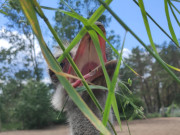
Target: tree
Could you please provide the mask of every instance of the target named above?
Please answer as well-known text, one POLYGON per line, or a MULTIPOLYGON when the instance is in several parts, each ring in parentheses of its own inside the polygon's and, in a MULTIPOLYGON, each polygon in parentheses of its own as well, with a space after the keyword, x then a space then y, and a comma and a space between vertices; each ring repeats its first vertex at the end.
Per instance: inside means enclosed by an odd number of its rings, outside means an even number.
MULTIPOLYGON (((133 72, 126 67, 125 67, 121 69, 121 78, 123 81, 127 81, 129 77, 130 78, 131 78, 133 82, 131 87, 130 88, 134 94, 140 94, 139 96, 144 100, 145 104, 145 109, 147 113, 159 112, 160 108, 164 106, 164 107, 168 107, 169 106, 173 103, 180 103, 178 102, 180 90, 179 86, 176 81, 169 77, 167 72, 164 70, 162 70, 162 68, 157 61, 154 60, 149 54, 145 53, 145 50, 141 49, 138 48, 140 47, 135 47, 137 48, 132 49, 132 53, 129 57, 125 59, 125 62, 138 73, 141 77, 136 76, 133 72)), ((168 63, 176 67, 180 67, 179 62, 180 64, 178 57, 180 54, 178 49, 171 42, 167 45, 168 44, 164 44, 161 46, 157 46, 160 56, 168 63)), ((179 72, 176 72, 176 76, 180 76, 179 72)))
POLYGON ((132 86, 130 88, 134 94, 135 92, 136 94, 141 96, 145 103, 147 111, 150 112, 151 112, 153 106, 151 100, 151 92, 149 88, 150 88, 149 84, 146 82, 148 82, 148 78, 151 67, 152 59, 151 61, 152 57, 147 53, 146 53, 144 49, 141 49, 138 47, 132 49, 132 53, 130 54, 128 58, 125 58, 125 62, 141 76, 142 77, 140 77, 136 75, 130 70, 126 67, 124 67, 121 71, 121 73, 122 77, 120 77, 123 81, 127 81, 129 77, 130 79, 131 77, 133 84, 132 82, 132 86))
POLYGON ((18 120, 22 122, 23 128, 24 129, 41 128, 50 124, 51 121, 52 123, 53 117, 55 115, 51 115, 53 114, 51 107, 51 103, 49 102, 51 97, 51 95, 49 92, 50 88, 46 85, 43 83, 31 80, 29 81, 28 81, 26 85, 22 90, 20 94, 20 100, 18 100, 17 105, 15 110, 15 114, 18 120))
POLYGON ((2 74, 1 78, 0 79, 5 81, 7 79, 15 77, 20 80, 26 80, 24 79, 35 78, 38 82, 42 77, 42 67, 38 66, 43 63, 41 61, 42 58, 41 55, 36 53, 35 49, 34 38, 32 34, 30 33, 25 36, 23 35, 19 35, 10 31, 6 30, 3 31, 5 32, 1 32, 0 35, 0 39, 5 39, 12 45, 9 49, 1 48, 0 53, 1 54, 0 59, 2 67, 0 70, 0 74, 2 74))
MULTIPOLYGON (((57 32, 60 38, 62 38, 64 40, 71 41, 77 34, 82 27, 82 23, 76 19, 73 18, 61 13, 62 12, 56 11, 55 16, 56 26, 55 24, 55 29, 57 32)), ((98 1, 92 0, 87 0, 79 1, 81 0, 75 1, 71 0, 66 3, 71 7, 77 7, 74 10, 80 15, 86 17, 84 18, 89 18, 99 6, 100 5, 98 1), (92 6, 89 6, 90 5, 92 6)), ((106 15, 102 15, 99 20, 107 26, 110 20, 106 15)), ((69 11, 70 9, 64 4, 60 1, 59 4, 59 9, 67 10, 69 11)))
MULTIPOLYGON (((44 65, 41 54, 36 50, 35 39, 34 35, 32 32, 31 28, 28 24, 22 12, 18 0, 8 0, 6 4, 6 8, 3 10, 9 15, 5 17, 7 17, 9 21, 7 25, 6 29, 2 29, 0 33, 0 39, 3 39, 9 42, 10 46, 9 48, 5 48, 1 47, 0 50, 0 94, 1 102, 0 107, 1 105, 2 110, 0 110, 1 116, 0 114, 0 119, 2 122, 2 128, 4 124, 10 124, 17 123, 16 125, 23 123, 25 128, 34 128, 38 126, 42 127, 43 126, 47 125, 48 121, 52 121, 53 113, 51 118, 49 116, 50 112, 48 111, 46 112, 48 116, 46 119, 42 112, 42 108, 49 109, 50 99, 49 100, 50 92, 50 87, 46 84, 39 82, 43 79, 44 65), (36 125, 30 121, 26 121, 26 126, 22 121, 23 113, 22 109, 28 109, 24 105, 28 104, 24 98, 28 96, 23 93, 29 93, 28 97, 29 95, 28 101, 32 108, 36 108, 36 112, 32 114, 35 119, 41 122, 36 125), (32 98, 33 101, 30 101, 31 97, 37 96, 37 94, 41 94, 43 99, 39 98, 36 100, 32 98), (43 107, 37 109, 34 102, 39 103, 43 107), (31 91, 32 93, 30 94, 30 87, 34 88, 31 91), (42 113, 42 115, 37 115, 36 113, 42 113), (34 87, 31 86, 34 84, 34 87)), ((14 127, 17 128, 23 128, 21 127, 14 127)))
MULTIPOLYGON (((163 101, 162 102, 163 106, 170 106, 173 102, 179 104, 180 91, 180 87, 177 82, 167 75, 167 74, 164 70, 162 71, 161 72, 161 78, 159 79, 163 80, 161 82, 162 93, 162 97, 163 101)), ((163 57, 165 61, 171 65, 175 66, 176 67, 180 67, 180 60, 178 59, 180 55, 180 50, 176 48, 174 44, 171 41, 168 45, 164 44, 162 47, 162 51, 160 53, 161 57, 163 57)), ((178 77, 180 77, 180 73, 176 71, 175 72, 178 77)))

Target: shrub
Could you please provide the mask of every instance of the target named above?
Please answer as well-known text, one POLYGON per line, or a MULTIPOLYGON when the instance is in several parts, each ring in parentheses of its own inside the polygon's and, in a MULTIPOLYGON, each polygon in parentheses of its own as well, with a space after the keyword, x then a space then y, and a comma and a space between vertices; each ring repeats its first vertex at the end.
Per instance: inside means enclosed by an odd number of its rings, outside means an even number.
POLYGON ((52 111, 50 102, 50 96, 49 92, 50 88, 46 85, 43 83, 30 80, 21 92, 20 95, 20 100, 18 100, 16 111, 16 115, 18 120, 22 122, 23 128, 29 129, 36 128, 41 128, 48 125, 52 120, 52 111))

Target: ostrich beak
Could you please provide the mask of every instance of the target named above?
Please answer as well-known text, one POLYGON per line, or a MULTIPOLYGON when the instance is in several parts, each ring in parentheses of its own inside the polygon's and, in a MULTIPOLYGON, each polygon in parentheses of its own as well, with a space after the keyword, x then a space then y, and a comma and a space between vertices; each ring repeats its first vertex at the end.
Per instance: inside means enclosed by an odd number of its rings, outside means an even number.
MULTIPOLYGON (((86 81, 91 82, 98 77, 102 76, 103 74, 103 70, 102 72, 100 61, 95 47, 91 38, 89 34, 87 33, 82 39, 76 52, 74 59, 74 61, 77 66, 86 80, 86 81)), ((98 37, 102 54, 104 62, 106 63, 107 62, 106 55, 106 50, 105 41, 99 34, 98 37)), ((113 73, 112 70, 113 69, 113 72, 116 65, 116 63, 115 61, 113 62, 109 62, 106 64, 105 64, 107 71, 113 73), (113 68, 112 67, 113 65, 113 68)), ((69 78, 70 83, 72 83, 74 87, 77 87, 82 85, 80 80, 75 80, 71 78, 69 78)), ((96 25, 103 31, 104 35, 106 35, 104 27, 100 22, 97 22, 96 25)), ((76 74, 70 65, 68 72, 70 74, 76 76, 76 74)))

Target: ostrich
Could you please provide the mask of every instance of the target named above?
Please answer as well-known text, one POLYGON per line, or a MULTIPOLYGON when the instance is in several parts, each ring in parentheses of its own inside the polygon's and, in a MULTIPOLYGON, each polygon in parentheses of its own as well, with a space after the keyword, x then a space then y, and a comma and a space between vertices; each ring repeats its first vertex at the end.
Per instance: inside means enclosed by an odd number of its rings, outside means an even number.
MULTIPOLYGON (((104 86, 106 87, 106 83, 97 53, 89 34, 87 33, 81 40, 77 48, 74 48, 70 54, 79 69, 84 77, 86 78, 87 81, 92 83, 92 84, 104 86), (85 77, 87 74, 90 74, 90 77, 85 77)), ((65 109, 67 113, 69 123, 71 132, 71 135, 99 135, 100 133, 90 122, 82 113, 79 109, 73 102, 70 98, 69 99, 66 104, 65 109)), ((68 95, 61 84, 59 82, 54 72, 50 70, 49 69, 49 74, 52 81, 56 88, 56 90, 52 98, 52 103, 55 109, 60 110, 61 110, 68 96, 68 95)), ((107 62, 106 56, 106 52, 105 41, 99 34, 98 36, 102 53, 105 64, 106 62, 105 66, 110 77, 111 79, 116 65, 116 61, 111 61, 107 62)), ((102 115, 101 113, 95 105, 86 91, 79 93, 88 106, 101 121, 102 119, 102 115)), ((107 91, 103 90, 94 89, 93 92, 95 96, 99 102, 102 108, 104 108, 107 95, 107 91)), ((68 62, 65 58, 60 65, 62 68, 64 73, 65 72, 74 75, 76 75, 74 71, 68 62)), ((74 87, 78 87, 82 85, 80 81, 79 82, 73 79, 69 79, 70 83, 72 83, 74 87)), ((104 35, 106 35, 105 29, 102 23, 98 22, 94 23, 103 31, 104 35)), ((55 58, 58 58, 62 53, 60 49, 56 49, 55 58)), ((109 119, 112 121, 112 112, 109 119)))

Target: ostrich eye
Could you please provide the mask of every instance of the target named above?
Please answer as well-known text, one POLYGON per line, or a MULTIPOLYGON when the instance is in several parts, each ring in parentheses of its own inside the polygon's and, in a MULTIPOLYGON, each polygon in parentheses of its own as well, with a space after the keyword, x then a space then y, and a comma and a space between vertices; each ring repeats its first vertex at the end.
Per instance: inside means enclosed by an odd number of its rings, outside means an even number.
POLYGON ((91 37, 89 36, 88 40, 91 41, 91 37))
POLYGON ((60 65, 62 69, 65 65, 65 62, 61 62, 60 65))

